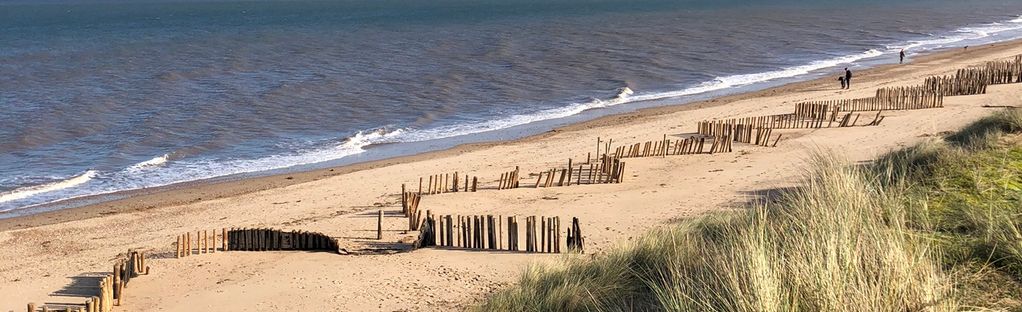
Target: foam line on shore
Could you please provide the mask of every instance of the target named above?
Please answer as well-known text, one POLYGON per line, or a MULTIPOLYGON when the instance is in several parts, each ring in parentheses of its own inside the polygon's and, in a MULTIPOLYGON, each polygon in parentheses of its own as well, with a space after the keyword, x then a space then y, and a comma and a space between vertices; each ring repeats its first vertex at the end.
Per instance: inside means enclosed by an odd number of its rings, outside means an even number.
POLYGON ((68 199, 214 178, 238 174, 261 172, 337 160, 366 152, 367 147, 375 144, 417 142, 450 138, 506 129, 527 124, 570 117, 591 110, 638 102, 660 100, 701 94, 782 79, 790 79, 808 75, 812 73, 894 53, 903 48, 910 48, 920 51, 939 49, 958 43, 993 38, 994 42, 1015 39, 1019 36, 998 37, 994 35, 1009 31, 1022 31, 1022 16, 1007 21, 962 27, 948 33, 865 51, 813 61, 797 66, 786 67, 755 73, 722 76, 673 91, 647 92, 637 91, 626 85, 619 88, 613 97, 570 103, 564 106, 528 113, 508 114, 506 118, 493 119, 421 129, 394 127, 384 127, 359 131, 345 138, 329 142, 318 142, 312 147, 283 154, 249 158, 171 159, 172 154, 164 154, 117 171, 103 172, 92 170, 61 181, 19 188, 0 195, 0 211, 31 207, 68 199))
POLYGON ((94 170, 89 170, 81 174, 70 177, 66 179, 44 184, 24 187, 0 194, 0 203, 9 202, 28 198, 37 195, 72 188, 86 183, 90 181, 96 176, 98 172, 94 170))

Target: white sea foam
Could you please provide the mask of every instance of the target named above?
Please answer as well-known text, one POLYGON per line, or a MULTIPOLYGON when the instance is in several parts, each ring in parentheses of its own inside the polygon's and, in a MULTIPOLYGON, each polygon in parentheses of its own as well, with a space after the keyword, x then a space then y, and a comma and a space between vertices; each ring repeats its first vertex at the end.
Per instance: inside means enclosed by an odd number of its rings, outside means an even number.
POLYGON ((230 175, 266 171, 323 162, 343 158, 364 152, 366 147, 375 144, 393 142, 405 132, 401 129, 391 130, 384 128, 360 131, 329 146, 296 151, 292 153, 269 156, 251 159, 215 159, 184 161, 178 161, 159 172, 154 172, 149 174, 168 174, 164 177, 151 177, 160 181, 156 186, 181 182, 188 180, 204 179, 230 175))
POLYGON ((41 194, 51 192, 68 189, 88 182, 94 178, 98 173, 94 170, 88 170, 82 174, 58 181, 50 183, 19 188, 5 193, 0 194, 0 203, 8 202, 27 198, 41 194))
POLYGON ((128 170, 137 171, 144 170, 150 168, 162 166, 166 164, 169 160, 169 154, 165 154, 136 164, 128 168, 128 170))
MULTIPOLYGON (((604 100, 597 99, 582 103, 573 103, 562 107, 538 111, 530 114, 515 114, 503 119, 485 121, 473 124, 441 127, 423 130, 407 131, 407 135, 400 136, 400 141, 421 141, 493 131, 541 121, 569 117, 588 110, 608 107, 627 103, 656 100, 701 94, 776 80, 802 76, 816 71, 855 63, 859 61, 882 56, 886 53, 895 53, 902 48, 917 48, 934 49, 969 40, 983 39, 1002 32, 1017 30, 1022 30, 1022 15, 1009 21, 964 27, 947 34, 886 47, 888 50, 872 49, 855 54, 814 61, 804 65, 794 66, 758 73, 723 76, 690 87, 672 91, 635 94, 629 87, 623 87, 615 98, 604 100)), ((1002 38, 1006 40, 1014 38, 1002 38)))
POLYGON ((574 103, 561 107, 543 110, 528 114, 515 114, 506 118, 485 121, 472 124, 447 126, 421 130, 407 130, 407 134, 397 136, 400 141, 404 142, 423 141, 499 130, 541 121, 563 118, 573 116, 588 110, 603 108, 634 102, 655 100, 699 94, 760 83, 778 79, 789 78, 807 74, 813 71, 851 63, 864 59, 883 55, 881 51, 873 49, 854 55, 837 57, 825 60, 812 62, 806 65, 789 67, 760 73, 734 75, 721 77, 687 88, 674 91, 637 94, 629 87, 622 87, 618 92, 617 96, 609 99, 594 99, 588 102, 574 103))
MULTIPOLYGON (((889 49, 894 50, 906 49, 927 50, 946 48, 962 42, 974 40, 980 40, 1001 33, 1011 31, 1022 31, 1022 15, 1012 20, 1001 22, 996 22, 978 25, 962 27, 954 31, 945 34, 937 35, 932 35, 928 38, 908 41, 904 43, 888 46, 889 49)), ((1006 40, 1013 38, 1004 38, 1006 40)))

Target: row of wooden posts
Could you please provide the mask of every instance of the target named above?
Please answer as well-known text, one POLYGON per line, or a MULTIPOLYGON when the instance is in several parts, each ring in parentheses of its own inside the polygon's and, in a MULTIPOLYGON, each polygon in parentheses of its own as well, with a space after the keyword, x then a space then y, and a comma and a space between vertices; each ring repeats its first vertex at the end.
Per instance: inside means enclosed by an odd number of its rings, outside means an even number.
MULTIPOLYGON (((790 114, 770 115, 698 122, 697 134, 712 136, 732 135, 735 142, 739 142, 767 146, 766 141, 770 141, 769 134, 765 139, 763 135, 771 131, 763 129, 789 129, 845 127, 855 126, 858 115, 853 112, 866 111, 901 110, 936 108, 943 107, 943 96, 924 86, 917 87, 898 87, 877 89, 875 97, 865 98, 804 102, 794 104, 794 112, 790 114), (850 120, 854 115, 856 120, 850 120)), ((882 116, 878 116, 869 125, 877 125, 882 116)), ((780 135, 774 141, 780 140, 780 135)))
POLYGON ((418 195, 437 194, 462 191, 465 192, 477 192, 478 180, 475 176, 470 179, 469 175, 465 175, 462 181, 458 172, 454 172, 453 174, 448 173, 432 175, 428 177, 428 182, 425 189, 423 189, 424 178, 419 177, 419 186, 418 195), (460 189, 459 188, 463 180, 464 186, 464 187, 460 189))
MULTIPOLYGON (((776 146, 782 135, 772 136, 772 129, 822 128, 839 127, 851 127, 857 124, 860 114, 852 112, 843 112, 839 101, 826 101, 822 102, 797 103, 793 114, 750 117, 698 122, 697 133, 704 135, 717 137, 724 136, 731 136, 737 142, 766 146, 776 146)), ((878 125, 882 119, 881 110, 868 126, 878 125)))
MULTIPOLYGON (((215 253, 217 250, 217 231, 215 230, 204 230, 195 232, 194 241, 192 237, 192 232, 188 232, 177 236, 176 253, 176 258, 186 257, 195 254, 215 253)), ((220 236, 221 245, 223 252, 227 250, 228 241, 227 228, 222 228, 220 236)))
POLYGON ((686 138, 676 139, 668 138, 666 133, 661 140, 649 141, 642 143, 636 143, 629 145, 619 146, 615 148, 612 154, 612 158, 665 157, 675 155, 681 155, 700 154, 707 152, 711 154, 721 152, 730 152, 732 147, 729 142, 730 140, 723 136, 709 136, 712 140, 711 147, 708 151, 704 148, 707 136, 690 136, 686 138))
POLYGON ((464 249, 522 251, 520 244, 524 238, 524 251, 534 253, 561 253, 563 245, 570 251, 582 252, 584 246, 577 218, 573 218, 571 226, 567 231, 567 237, 562 245, 562 229, 560 217, 542 217, 532 216, 524 217, 525 226, 520 228, 518 216, 511 216, 477 215, 462 216, 458 215, 442 215, 436 217, 427 212, 416 246, 421 247, 435 246, 464 249), (522 231, 526 232, 523 238, 519 235, 522 231))
POLYGON ((508 172, 502 173, 500 179, 498 183, 498 190, 510 189, 519 188, 519 168, 517 165, 514 170, 508 172))
POLYGON ((578 165, 577 169, 573 167, 572 160, 569 159, 567 168, 553 168, 539 174, 535 185, 536 189, 541 187, 546 188, 551 187, 570 186, 574 178, 574 185, 597 184, 616 184, 622 182, 625 174, 625 163, 619 159, 604 155, 599 163, 590 163, 588 166, 584 165, 578 165))
MULTIPOLYGON (((736 142, 765 144, 761 138, 765 129, 782 129, 817 128, 832 127, 840 114, 844 112, 837 127, 853 127, 859 118, 858 113, 852 120, 852 113, 864 111, 905 110, 936 108, 943 107, 944 97, 966 95, 985 94, 987 85, 1014 83, 1022 82, 1022 54, 1010 60, 988 62, 984 66, 957 70, 954 75, 928 77, 921 86, 879 88, 873 97, 850 99, 804 102, 795 104, 794 113, 786 114, 698 122, 697 134, 712 136, 720 136, 731 135, 736 142)), ((879 112, 874 120, 866 125, 878 125, 884 118, 879 112)))
POLYGON ((944 96, 952 96, 985 94, 988 85, 1016 83, 1022 82, 1022 55, 1018 55, 1009 60, 995 61, 988 62, 983 66, 956 70, 955 75, 936 76, 927 78, 922 86, 944 96))
POLYGON ((1018 55, 1013 58, 1014 59, 998 61, 991 61, 985 64, 983 68, 986 72, 985 79, 987 83, 992 85, 1001 84, 1019 83, 1022 82, 1022 55, 1018 55))
POLYGON ((319 232, 289 231, 262 228, 252 229, 243 228, 238 230, 233 228, 227 231, 227 246, 226 250, 237 251, 261 251, 284 250, 327 251, 338 252, 339 245, 336 239, 319 232))
MULTIPOLYGON (((804 102, 796 104, 796 113, 798 117, 800 107, 808 107, 808 105, 819 105, 815 107, 829 107, 831 112, 848 112, 894 110, 908 110, 938 108, 943 107, 944 95, 937 92, 924 84, 923 86, 881 88, 876 90, 875 96, 867 98, 846 99, 804 102)), ((818 116, 811 115, 803 117, 809 120, 818 116)))
POLYGON ((88 312, 108 312, 112 311, 114 306, 120 306, 125 299, 125 290, 132 279, 140 275, 149 275, 149 268, 146 264, 146 256, 144 252, 129 250, 125 258, 120 258, 115 262, 112 273, 103 275, 100 279, 98 285, 99 290, 98 294, 87 299, 83 305, 79 306, 62 306, 63 309, 52 308, 47 305, 37 307, 35 303, 27 303, 27 312, 45 311, 88 312))
POLYGON ((286 231, 273 229, 222 228, 218 239, 217 230, 207 231, 196 231, 194 241, 191 232, 177 236, 176 257, 180 258, 198 254, 215 253, 219 242, 221 251, 256 251, 279 250, 323 250, 336 251, 338 246, 336 239, 332 238, 321 233, 300 231, 286 231))
POLYGON ((1020 82, 1020 72, 1018 69, 1018 56, 1013 61, 992 62, 983 67, 970 68, 957 70, 954 75, 937 76, 926 79, 924 86, 938 93, 949 96, 985 94, 988 85, 997 84, 1015 83, 1020 82))
MULTIPOLYGON (((408 230, 418 230, 419 221, 421 218, 421 214, 418 208, 422 197, 418 194, 413 192, 402 192, 402 213, 408 220, 408 230)), ((406 186, 402 183, 402 191, 406 186)), ((380 233, 378 236, 382 236, 382 233, 380 233)), ((378 223, 382 223, 381 219, 378 223)), ((381 228, 378 232, 382 232, 381 228)))

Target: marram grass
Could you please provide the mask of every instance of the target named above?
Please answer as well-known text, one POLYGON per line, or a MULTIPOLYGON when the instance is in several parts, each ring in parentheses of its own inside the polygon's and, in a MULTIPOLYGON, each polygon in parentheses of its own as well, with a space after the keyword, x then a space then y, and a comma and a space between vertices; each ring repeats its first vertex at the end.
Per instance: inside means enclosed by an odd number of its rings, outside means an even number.
POLYGON ((517 285, 491 295, 478 309, 484 311, 946 311, 1020 308, 1008 299, 985 305, 976 298, 992 302, 998 296, 1013 296, 1022 277, 1022 192, 1022 145, 1003 142, 1006 134, 1022 130, 1022 114, 1011 110, 982 120, 940 142, 920 145, 886 155, 870 165, 852 166, 827 153, 816 155, 799 188, 781 191, 774 200, 755 203, 742 212, 722 212, 658 229, 629 244, 594 257, 583 256, 567 257, 559 266, 534 266, 525 271, 517 285), (1010 284, 1002 288, 986 285, 993 279, 1010 284))

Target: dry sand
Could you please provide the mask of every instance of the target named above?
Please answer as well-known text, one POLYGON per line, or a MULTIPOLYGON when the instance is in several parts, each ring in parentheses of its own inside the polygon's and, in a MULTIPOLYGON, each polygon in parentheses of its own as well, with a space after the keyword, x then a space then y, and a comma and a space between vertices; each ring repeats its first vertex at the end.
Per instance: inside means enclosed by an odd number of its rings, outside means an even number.
MULTIPOLYGON (((1022 53, 1022 44, 1014 42, 940 53, 915 59, 912 63, 857 72, 853 91, 839 90, 829 78, 703 102, 612 116, 516 141, 465 146, 444 151, 342 168, 216 184, 186 185, 103 204, 0 221, 0 311, 24 309, 27 302, 54 304, 83 302, 83 282, 98 272, 110 272, 115 257, 131 248, 150 251, 152 274, 133 280, 120 311, 350 310, 362 311, 448 310, 470 306, 492 291, 511 284, 526 265, 556 261, 559 255, 426 249, 407 252, 396 252, 414 235, 402 231, 407 222, 398 215, 401 183, 416 189, 419 176, 454 171, 479 176, 486 187, 493 186, 500 173, 521 166, 524 186, 529 185, 529 173, 563 165, 568 158, 581 159, 595 150, 597 136, 620 143, 640 142, 693 132, 696 122, 706 119, 753 116, 789 112, 795 102, 869 96, 879 87, 918 85, 926 76, 950 73, 955 69, 1022 53), (269 227, 318 231, 340 238, 350 255, 296 252, 223 252, 173 259, 174 237, 184 232, 225 227, 269 227), (395 216, 385 218, 384 240, 375 241, 376 211, 381 208, 395 216)), ((586 235, 588 253, 597 253, 676 219, 695 216, 708 211, 738 207, 757 192, 790 186, 813 150, 832 149, 853 161, 864 161, 893 148, 919 142, 959 128, 994 111, 983 104, 1022 106, 1022 85, 993 86, 986 95, 947 98, 942 109, 888 112, 882 125, 874 127, 774 131, 785 135, 776 148, 736 145, 733 153, 655 158, 627 159, 627 180, 622 184, 454 193, 424 197, 420 208, 443 214, 543 215, 580 218, 586 235)))

